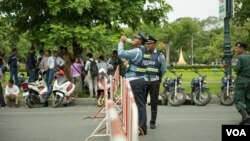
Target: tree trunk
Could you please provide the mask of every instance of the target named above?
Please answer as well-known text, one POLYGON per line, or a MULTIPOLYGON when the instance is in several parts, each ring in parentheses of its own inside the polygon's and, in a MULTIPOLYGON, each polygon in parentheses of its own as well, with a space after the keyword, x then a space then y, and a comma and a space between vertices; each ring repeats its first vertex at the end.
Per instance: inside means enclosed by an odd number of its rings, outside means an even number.
POLYGON ((170 48, 169 44, 171 43, 165 43, 166 49, 166 64, 169 65, 170 61, 170 55, 169 57, 170 52, 170 48))
POLYGON ((73 49, 73 53, 74 57, 78 56, 82 54, 82 49, 79 43, 77 43, 77 42, 74 38, 72 44, 73 49))

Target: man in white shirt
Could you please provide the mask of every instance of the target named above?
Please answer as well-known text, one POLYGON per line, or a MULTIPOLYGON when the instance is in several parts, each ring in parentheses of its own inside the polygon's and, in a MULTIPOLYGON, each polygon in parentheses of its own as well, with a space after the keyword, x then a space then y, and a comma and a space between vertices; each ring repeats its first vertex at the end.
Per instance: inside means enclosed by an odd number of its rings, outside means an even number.
POLYGON ((15 101, 15 105, 17 108, 18 104, 18 98, 19 92, 20 92, 18 87, 15 85, 14 86, 14 82, 13 80, 9 80, 9 84, 7 85, 5 89, 5 93, 4 98, 5 98, 5 102, 8 104, 9 101, 15 101))
POLYGON ((48 51, 48 60, 47 61, 48 69, 46 73, 46 83, 48 88, 51 84, 53 79, 55 66, 55 60, 53 54, 52 56, 50 51, 48 51))
POLYGON ((105 59, 103 55, 102 54, 99 58, 98 68, 101 69, 101 68, 105 69, 106 72, 108 72, 108 70, 113 69, 113 66, 105 61, 105 59))
POLYGON ((58 55, 58 51, 54 51, 53 55, 54 53, 55 63, 55 67, 59 67, 62 68, 65 63, 65 61, 58 55))

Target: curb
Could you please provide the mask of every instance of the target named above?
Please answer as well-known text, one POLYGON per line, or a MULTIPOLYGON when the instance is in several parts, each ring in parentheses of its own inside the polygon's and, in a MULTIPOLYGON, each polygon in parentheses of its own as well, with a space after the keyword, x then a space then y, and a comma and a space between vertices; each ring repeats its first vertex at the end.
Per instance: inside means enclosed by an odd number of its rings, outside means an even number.
MULTIPOLYGON (((92 105, 96 105, 97 101, 96 102, 96 98, 76 98, 72 104, 69 105, 76 106, 81 106, 92 105)), ((19 105, 23 107, 23 106, 27 106, 24 99, 22 99, 19 101, 19 105)), ((52 99, 49 99, 48 102, 49 106, 53 105, 52 104, 52 99)))
POLYGON ((220 97, 216 96, 212 96, 211 100, 209 104, 221 104, 220 99, 220 97))
MULTIPOLYGON (((85 106, 92 105, 96 105, 97 101, 96 102, 96 98, 78 98, 76 99, 75 99, 74 103, 70 104, 73 106, 85 106)), ((212 96, 211 100, 209 104, 220 104, 220 98, 217 96, 212 96)), ((21 107, 22 106, 26 106, 26 104, 24 100, 25 99, 21 99, 19 103, 21 107)), ((47 101, 49 102, 49 106, 51 106, 52 100, 50 99, 47 101)), ((183 105, 187 105, 189 104, 185 104, 183 105)))

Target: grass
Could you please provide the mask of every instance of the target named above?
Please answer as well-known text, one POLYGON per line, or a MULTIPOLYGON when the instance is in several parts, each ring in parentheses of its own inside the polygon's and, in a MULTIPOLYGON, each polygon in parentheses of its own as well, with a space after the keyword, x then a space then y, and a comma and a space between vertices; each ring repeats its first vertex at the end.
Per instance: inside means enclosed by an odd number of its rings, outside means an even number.
MULTIPOLYGON (((210 90, 211 94, 216 94, 220 92, 221 83, 221 79, 224 75, 224 73, 222 72, 215 72, 209 71, 207 72, 201 72, 199 73, 203 75, 207 75, 207 77, 206 81, 207 81, 206 85, 210 90)), ((195 73, 190 71, 180 72, 178 72, 178 69, 176 73, 178 75, 182 74, 182 86, 185 88, 185 92, 189 93, 191 92, 191 88, 190 85, 191 81, 194 77, 198 77, 199 76, 195 73)), ((168 72, 164 75, 163 79, 164 81, 166 77, 174 78, 174 75, 170 72, 168 72)), ((161 84, 160 91, 161 92, 163 92, 164 89, 162 85, 161 84)))
MULTIPOLYGON (((210 89, 211 94, 215 95, 216 94, 220 92, 220 88, 221 84, 220 85, 221 79, 224 75, 224 73, 219 71, 217 72, 208 71, 206 72, 200 72, 200 74, 205 75, 207 75, 207 82, 206 86, 210 89)), ((178 75, 182 74, 182 85, 185 89, 185 92, 190 93, 191 91, 190 85, 191 81, 193 78, 198 76, 198 75, 191 71, 179 71, 179 73, 177 69, 176 74, 178 75)), ((3 87, 4 89, 8 81, 10 74, 9 72, 6 72, 5 76, 2 80, 3 84, 3 87)), ((85 98, 89 96, 88 92, 84 91, 83 92, 79 94, 80 99, 81 98, 85 98)), ((164 75, 163 79, 164 81, 166 77, 174 78, 174 75, 170 72, 168 72, 164 75)), ((160 93, 162 93, 164 89, 161 83, 160 89, 160 93)), ((20 89, 20 93, 19 98, 23 98, 22 95, 22 89, 20 89)))

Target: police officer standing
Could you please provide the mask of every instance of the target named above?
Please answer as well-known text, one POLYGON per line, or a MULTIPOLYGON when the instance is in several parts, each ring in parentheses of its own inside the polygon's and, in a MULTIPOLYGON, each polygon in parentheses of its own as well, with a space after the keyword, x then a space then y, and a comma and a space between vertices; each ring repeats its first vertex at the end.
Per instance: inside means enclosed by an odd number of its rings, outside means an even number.
POLYGON ((236 63, 233 68, 237 75, 236 81, 235 92, 235 98, 234 102, 237 109, 241 115, 242 117, 242 119, 239 124, 241 125, 246 124, 250 124, 250 115, 249 117, 250 111, 250 55, 245 52, 245 50, 247 47, 247 45, 243 43, 236 43, 236 50, 235 50, 238 55, 236 59, 236 63))
POLYGON ((159 90, 162 77, 166 71, 167 67, 165 63, 165 56, 164 58, 163 54, 159 53, 156 48, 156 44, 157 40, 151 36, 150 37, 149 35, 148 40, 146 43, 148 59, 150 59, 146 61, 146 60, 142 63, 147 63, 144 65, 147 65, 147 71, 145 75, 146 87, 146 101, 147 103, 147 98, 149 93, 150 95, 151 115, 150 126, 151 129, 155 129, 156 127, 157 110, 158 102, 159 90))
POLYGON ((120 41, 118 45, 118 56, 122 58, 127 59, 129 62, 129 66, 125 74, 126 79, 130 82, 131 88, 134 95, 135 101, 137 105, 138 109, 139 121, 139 126, 141 130, 139 130, 139 135, 146 135, 147 133, 147 127, 146 123, 147 121, 146 108, 146 104, 145 100, 146 92, 145 84, 144 75, 146 71, 146 67, 142 65, 143 58, 145 50, 143 46, 144 42, 148 39, 142 34, 140 33, 136 36, 135 36, 132 42, 133 49, 129 50, 124 50, 124 43, 127 39, 126 36, 121 36, 120 41))

